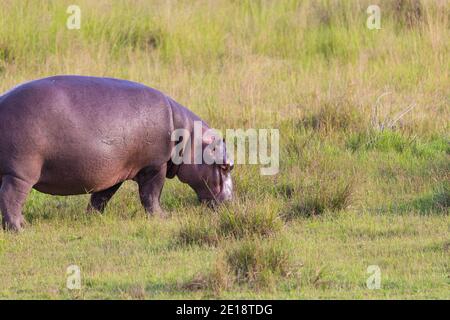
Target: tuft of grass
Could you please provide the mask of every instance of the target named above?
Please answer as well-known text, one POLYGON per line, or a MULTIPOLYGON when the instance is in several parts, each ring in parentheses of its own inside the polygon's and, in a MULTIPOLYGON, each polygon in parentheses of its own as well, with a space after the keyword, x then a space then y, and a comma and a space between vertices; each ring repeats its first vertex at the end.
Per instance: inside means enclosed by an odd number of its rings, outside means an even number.
POLYGON ((146 299, 147 295, 146 290, 144 286, 140 284, 135 284, 137 285, 132 285, 123 292, 122 293, 125 299, 139 300, 143 300, 146 299))
POLYGON ((312 181, 307 181, 300 184, 282 184, 278 192, 283 195, 287 195, 289 200, 284 210, 283 218, 290 219, 300 217, 307 217, 320 215, 326 212, 336 212, 348 208, 351 204, 353 200, 354 189, 356 184, 354 178, 350 178, 339 176, 331 172, 328 175, 326 172, 320 176, 313 178, 312 181))
POLYGON ((418 212, 429 213, 435 211, 448 213, 450 206, 450 184, 447 180, 434 188, 432 192, 415 200, 409 205, 406 207, 411 207, 420 211, 418 212))
POLYGON ((290 203, 289 208, 286 213, 286 218, 292 218, 300 216, 313 216, 320 215, 327 211, 332 212, 336 212, 345 209, 350 206, 352 193, 352 182, 349 182, 330 186, 314 186, 305 194, 297 197, 290 203))
POLYGON ((177 234, 178 243, 185 245, 216 245, 223 239, 238 239, 255 236, 264 237, 269 237, 279 232, 283 227, 283 222, 279 215, 280 207, 275 201, 266 201, 259 204, 246 204, 238 202, 228 206, 221 206, 216 213, 212 212, 208 208, 206 213, 197 213, 196 215, 187 217, 182 221, 180 229, 177 234))
POLYGON ((213 246, 217 244, 219 240, 219 235, 217 231, 217 227, 215 225, 214 218, 213 216, 207 217, 203 215, 194 215, 196 216, 191 216, 182 221, 181 226, 179 230, 176 238, 178 243, 182 245, 208 245, 213 246))
POLYGON ((307 114, 301 121, 301 125, 306 128, 311 128, 314 130, 329 132, 333 132, 337 130, 345 131, 361 129, 364 124, 364 119, 361 113, 359 112, 357 107, 353 105, 351 101, 341 98, 336 98, 338 99, 323 102, 317 111, 307 114))
POLYGON ((223 254, 221 254, 218 259, 215 260, 213 268, 210 272, 200 272, 196 274, 193 278, 186 282, 182 284, 181 288, 185 290, 192 291, 209 290, 213 292, 216 296, 220 296, 223 291, 231 289, 235 284, 235 280, 230 269, 230 266, 225 262, 227 261, 223 258, 223 254))
POLYGON ((10 63, 14 61, 14 53, 13 53, 11 48, 4 44, 0 43, 0 62, 9 63, 10 63))
POLYGON ((219 216, 218 231, 221 236, 226 237, 232 237, 238 239, 254 235, 266 237, 274 234, 281 230, 283 223, 279 216, 280 208, 277 202, 271 201, 263 201, 262 203, 257 205, 239 204, 228 207, 223 207, 219 212, 219 216))
POLYGON ((224 291, 229 290, 237 285, 248 285, 253 288, 258 289, 265 289, 274 286, 277 278, 285 278, 290 276, 294 267, 293 261, 291 257, 290 246, 284 239, 273 239, 269 240, 256 237, 226 245, 219 254, 215 262, 211 271, 196 274, 193 278, 183 285, 182 288, 192 291, 208 289, 218 295, 224 291))
POLYGON ((413 28, 420 25, 424 22, 426 17, 424 14, 423 8, 421 0, 396 0, 391 2, 391 6, 393 6, 395 16, 398 20, 400 25, 409 28, 413 28))
POLYGON ((268 241, 258 238, 254 239, 247 239, 225 250, 224 258, 229 269, 238 283, 245 282, 252 284, 253 283, 263 286, 267 286, 271 281, 273 277, 280 276, 287 277, 291 272, 292 266, 292 262, 290 257, 289 246, 286 242, 276 239, 268 241))
POLYGON ((448 210, 450 206, 450 184, 448 181, 445 183, 434 192, 433 198, 435 205, 438 209, 444 210, 448 210))

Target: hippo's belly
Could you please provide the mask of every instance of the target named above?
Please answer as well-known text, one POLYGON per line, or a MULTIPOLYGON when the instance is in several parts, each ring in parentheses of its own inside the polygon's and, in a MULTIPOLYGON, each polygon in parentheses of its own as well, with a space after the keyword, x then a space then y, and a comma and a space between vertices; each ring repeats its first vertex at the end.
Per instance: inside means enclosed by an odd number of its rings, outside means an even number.
POLYGON ((64 155, 60 155, 59 159, 45 160, 43 164, 39 181, 34 185, 34 189, 44 193, 55 195, 74 195, 90 193, 104 190, 126 180, 133 179, 142 168, 153 164, 151 159, 131 157, 126 157, 114 156, 114 153, 100 154, 96 154, 91 151, 87 154, 77 154, 76 156, 64 155))
POLYGON ((90 193, 104 190, 126 180, 132 179, 136 176, 140 169, 136 168, 113 168, 113 173, 100 170, 89 172, 90 171, 85 172, 81 175, 69 174, 64 174, 64 170, 43 170, 41 178, 33 187, 35 189, 46 194, 57 195, 76 195, 90 193))

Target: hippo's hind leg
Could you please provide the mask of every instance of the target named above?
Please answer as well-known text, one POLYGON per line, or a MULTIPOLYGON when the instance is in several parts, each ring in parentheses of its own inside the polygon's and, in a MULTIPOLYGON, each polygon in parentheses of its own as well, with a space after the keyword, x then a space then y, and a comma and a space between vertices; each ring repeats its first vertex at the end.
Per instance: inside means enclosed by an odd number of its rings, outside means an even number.
POLYGON ((19 231, 24 226, 25 222, 22 212, 22 208, 27 196, 32 189, 33 183, 30 183, 22 179, 9 175, 4 175, 1 180, 0 197, 0 208, 2 215, 2 225, 5 230, 19 231))
POLYGON ((88 206, 87 211, 91 211, 96 210, 100 212, 103 212, 108 202, 120 187, 123 183, 121 182, 105 190, 97 192, 94 192, 91 196, 90 202, 88 206))
POLYGON ((156 213, 157 212, 160 216, 165 217, 165 213, 160 206, 160 198, 164 183, 166 175, 166 165, 159 168, 155 168, 149 167, 142 169, 138 174, 135 180, 138 182, 140 199, 142 204, 147 212, 150 214, 156 213))

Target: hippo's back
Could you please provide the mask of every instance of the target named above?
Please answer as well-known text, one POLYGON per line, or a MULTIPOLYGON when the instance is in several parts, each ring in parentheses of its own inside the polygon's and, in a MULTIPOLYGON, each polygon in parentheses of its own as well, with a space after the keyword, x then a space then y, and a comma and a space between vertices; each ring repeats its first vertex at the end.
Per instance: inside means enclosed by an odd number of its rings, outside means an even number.
POLYGON ((131 178, 143 167, 151 165, 160 165, 169 160, 171 150, 170 133, 173 128, 172 112, 166 97, 158 91, 137 83, 115 79, 78 76, 56 76, 26 83, 15 88, 0 97, 0 175, 4 175, 11 171, 20 172, 27 177, 38 174, 37 189, 48 193, 59 194, 74 194, 99 190, 109 186, 113 183, 131 178))

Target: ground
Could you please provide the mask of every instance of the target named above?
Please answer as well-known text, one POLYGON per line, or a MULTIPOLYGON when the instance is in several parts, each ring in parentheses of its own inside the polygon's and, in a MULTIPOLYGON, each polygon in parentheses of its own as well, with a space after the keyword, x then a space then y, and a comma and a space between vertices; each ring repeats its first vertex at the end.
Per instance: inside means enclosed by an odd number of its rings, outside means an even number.
POLYGON ((169 218, 147 217, 139 203, 136 185, 129 181, 120 189, 103 215, 85 212, 89 196, 53 197, 33 191, 23 211, 29 224, 20 235, 0 231, 0 299, 26 298, 77 299, 277 298, 300 299, 316 298, 449 299, 450 156, 449 137, 450 37, 448 1, 377 1, 381 11, 381 30, 371 30, 366 27, 368 1, 221 1, 135 1, 131 7, 126 1, 76 1, 81 11, 81 29, 66 29, 67 7, 74 1, 51 1, 45 4, 1 0, 0 21, 0 89, 1 93, 24 81, 56 74, 77 74, 126 78, 160 89, 196 113, 215 128, 271 128, 280 129, 280 172, 273 176, 262 176, 257 165, 237 165, 232 175, 236 186, 234 202, 215 211, 198 204, 194 192, 177 180, 166 181, 161 203, 169 218), (80 267, 81 289, 69 290, 67 268, 72 265, 80 267), (374 274, 380 276, 379 288, 371 287, 374 274))

